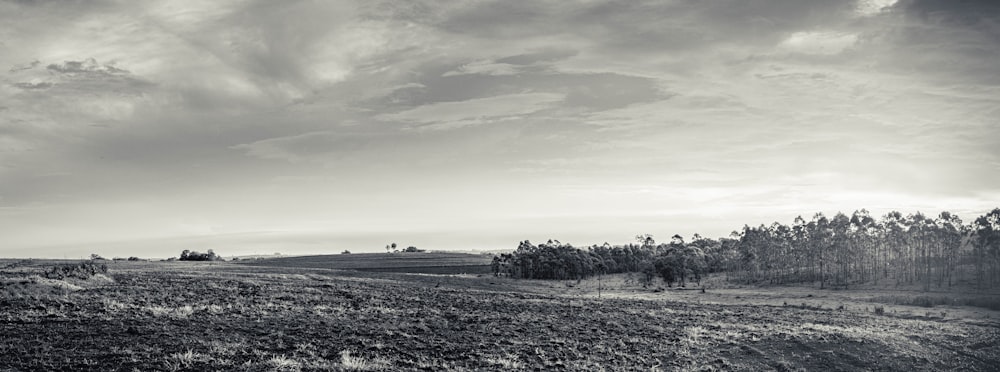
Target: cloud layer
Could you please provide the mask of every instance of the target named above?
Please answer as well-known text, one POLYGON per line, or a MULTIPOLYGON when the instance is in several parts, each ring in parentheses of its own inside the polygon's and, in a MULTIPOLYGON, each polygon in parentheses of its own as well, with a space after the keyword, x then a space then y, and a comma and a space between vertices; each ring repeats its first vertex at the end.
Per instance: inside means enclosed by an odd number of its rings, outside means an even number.
POLYGON ((723 235, 745 223, 767 223, 817 211, 953 211, 969 220, 1000 201, 1000 63, 1000 5, 988 1, 882 0, 811 2, 793 0, 688 2, 656 1, 265 2, 231 1, 181 3, 0 1, 0 228, 11 255, 58 254, 69 247, 98 247, 105 242, 158 242, 149 254, 172 255, 172 242, 205 242, 234 249, 262 233, 277 251, 286 237, 304 252, 321 250, 323 240, 351 245, 329 251, 377 249, 388 239, 456 248, 469 242, 449 242, 441 236, 479 236, 487 247, 525 239, 557 238, 575 243, 620 242, 637 233, 723 235))

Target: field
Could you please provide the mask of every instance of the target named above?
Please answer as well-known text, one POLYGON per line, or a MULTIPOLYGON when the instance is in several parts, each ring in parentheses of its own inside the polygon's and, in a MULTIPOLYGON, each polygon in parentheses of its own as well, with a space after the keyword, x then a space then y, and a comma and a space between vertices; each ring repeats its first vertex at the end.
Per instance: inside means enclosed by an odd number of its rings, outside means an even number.
POLYGON ((491 273, 492 256, 488 255, 476 254, 441 252, 425 252, 423 253, 395 253, 391 254, 371 253, 284 257, 259 260, 243 261, 242 264, 261 266, 335 269, 348 269, 361 271, 442 274, 484 274, 491 273))
MULTIPOLYGON (((0 262, 0 370, 289 370, 746 370, 1000 370, 1000 328, 996 311, 966 306, 915 307, 895 304, 878 291, 821 291, 808 288, 722 288, 706 290, 643 289, 625 275, 578 282, 520 281, 483 275, 438 275, 372 272, 295 267, 286 259, 281 265, 168 262, 107 262, 107 272, 48 275, 55 263, 44 261, 0 262), (873 313, 876 306, 885 308, 882 314, 873 313)), ((915 294, 895 291, 895 296, 906 297, 915 294)))

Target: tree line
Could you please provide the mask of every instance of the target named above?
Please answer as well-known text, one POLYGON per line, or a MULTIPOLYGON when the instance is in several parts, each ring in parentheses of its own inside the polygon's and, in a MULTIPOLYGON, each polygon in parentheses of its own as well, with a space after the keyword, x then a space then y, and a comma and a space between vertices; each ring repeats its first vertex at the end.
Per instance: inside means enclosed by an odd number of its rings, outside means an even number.
POLYGON ((824 288, 828 286, 845 287, 858 284, 891 281, 898 285, 920 284, 927 291, 932 285, 950 287, 959 280, 972 282, 980 287, 1000 284, 1000 207, 966 224, 956 215, 946 211, 932 218, 919 212, 907 215, 894 211, 877 218, 863 208, 849 215, 839 212, 831 217, 816 212, 809 221, 799 215, 790 226, 778 222, 754 227, 747 225, 724 238, 712 239, 695 234, 689 242, 675 234, 668 243, 657 243, 651 234, 638 235, 634 243, 613 246, 607 243, 580 248, 554 240, 538 245, 523 240, 514 252, 493 257, 492 269, 495 275, 534 279, 581 279, 596 275, 629 272, 640 273, 645 284, 658 276, 670 286, 676 283, 682 286, 698 281, 707 273, 725 273, 727 279, 740 282, 777 284, 814 282, 824 288))

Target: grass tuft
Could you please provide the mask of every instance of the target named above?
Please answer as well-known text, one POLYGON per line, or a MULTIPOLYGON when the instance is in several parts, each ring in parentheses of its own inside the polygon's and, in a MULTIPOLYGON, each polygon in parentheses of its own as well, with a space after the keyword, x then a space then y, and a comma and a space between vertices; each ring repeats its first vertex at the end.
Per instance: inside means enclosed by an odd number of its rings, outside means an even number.
POLYGON ((357 371, 372 371, 385 370, 390 366, 390 362, 386 359, 382 357, 371 359, 351 355, 350 351, 345 350, 340 353, 341 357, 341 364, 345 369, 357 371))
POLYGON ((286 357, 282 355, 278 355, 273 357, 267 361, 267 365, 272 368, 276 371, 300 371, 302 368, 302 363, 296 360, 286 357))

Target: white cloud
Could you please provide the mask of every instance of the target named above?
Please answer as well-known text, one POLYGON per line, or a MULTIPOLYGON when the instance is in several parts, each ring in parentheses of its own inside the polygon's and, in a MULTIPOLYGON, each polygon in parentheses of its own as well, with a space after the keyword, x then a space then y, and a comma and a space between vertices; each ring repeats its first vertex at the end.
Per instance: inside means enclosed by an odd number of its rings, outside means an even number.
POLYGON ((479 61, 460 66, 457 70, 449 71, 441 76, 455 76, 469 74, 478 74, 498 76, 509 75, 515 75, 520 72, 517 66, 505 63, 497 63, 490 61, 479 61))
POLYGON ((271 138, 250 143, 231 146, 231 149, 246 151, 247 155, 261 159, 278 160, 285 160, 291 162, 299 162, 314 156, 321 155, 335 151, 341 142, 339 140, 343 137, 332 131, 319 131, 289 136, 271 138))
POLYGON ((443 102, 430 104, 392 114, 384 114, 376 116, 378 120, 394 121, 417 124, 445 124, 452 128, 470 125, 480 124, 533 113, 553 107, 565 98, 562 94, 548 93, 524 93, 520 94, 512 94, 454 102, 443 102))
POLYGON ((793 33, 778 46, 782 49, 793 52, 808 54, 837 54, 854 45, 858 39, 858 35, 851 33, 828 31, 805 31, 793 33))
POLYGON ((876 15, 882 12, 896 4, 899 0, 858 0, 855 9, 859 16, 869 16, 876 15))

